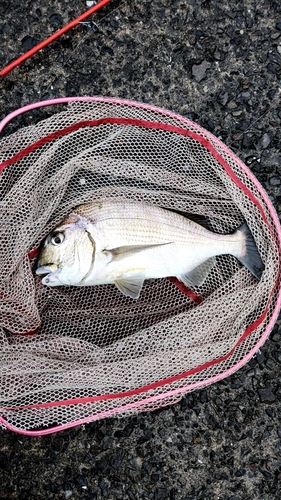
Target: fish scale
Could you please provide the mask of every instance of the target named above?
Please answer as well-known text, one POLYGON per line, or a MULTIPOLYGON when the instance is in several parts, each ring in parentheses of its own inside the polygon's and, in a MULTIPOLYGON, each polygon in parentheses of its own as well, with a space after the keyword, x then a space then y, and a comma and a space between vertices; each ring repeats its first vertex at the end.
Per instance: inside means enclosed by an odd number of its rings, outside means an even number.
POLYGON ((138 203, 136 212, 136 203, 128 203, 128 207, 122 202, 103 202, 102 211, 97 203, 89 204, 77 208, 74 212, 82 215, 93 223, 94 227, 104 231, 107 235, 107 239, 113 242, 113 246, 128 245, 128 238, 134 241, 146 243, 150 244, 162 242, 170 242, 172 233, 174 239, 176 238, 178 242, 186 243, 187 239, 187 233, 191 228, 195 234, 201 234, 205 231, 201 227, 189 220, 172 212, 168 212, 155 206, 138 203), (113 218, 111 213, 118 211, 118 218, 113 218), (131 214, 135 212, 134 217, 131 214))
POLYGON ((219 255, 230 254, 239 259, 256 277, 260 277, 263 265, 253 238, 247 226, 243 225, 234 234, 222 235, 208 230, 188 218, 168 210, 143 203, 120 200, 98 200, 78 207, 47 238, 40 256, 37 274, 49 273, 42 281, 45 285, 54 286, 68 285, 89 286, 114 283, 122 293, 136 299, 140 293, 144 280, 148 279, 175 276, 186 285, 195 288, 204 282, 216 263, 215 257, 219 255))

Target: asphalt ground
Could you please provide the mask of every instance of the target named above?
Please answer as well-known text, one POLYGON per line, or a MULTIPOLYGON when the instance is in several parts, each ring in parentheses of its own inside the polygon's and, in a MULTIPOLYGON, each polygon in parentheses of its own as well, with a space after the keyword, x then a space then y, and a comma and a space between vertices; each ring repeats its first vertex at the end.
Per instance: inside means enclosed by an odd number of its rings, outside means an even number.
MULTIPOLYGON (((109 5, 0 80, 0 119, 17 108, 36 101, 63 96, 91 95, 114 96, 146 102, 178 112, 201 125, 225 142, 252 170, 268 193, 279 215, 281 211, 281 134, 280 130, 281 108, 280 96, 281 60, 281 6, 279 1, 271 0, 204 1, 162 0, 157 1, 113 0, 109 5)), ((178 404, 150 413, 144 413, 123 419, 108 419, 45 437, 26 437, 0 429, 0 499, 39 500, 57 499, 168 500, 220 499, 225 500, 281 499, 281 445, 280 320, 258 355, 234 375, 216 384, 186 395, 178 404)), ((87 9, 85 0, 46 1, 2 0, 0 4, 0 63, 2 67, 87 9)), ((5 129, 4 135, 52 115, 53 110, 41 109, 18 118, 5 129)))

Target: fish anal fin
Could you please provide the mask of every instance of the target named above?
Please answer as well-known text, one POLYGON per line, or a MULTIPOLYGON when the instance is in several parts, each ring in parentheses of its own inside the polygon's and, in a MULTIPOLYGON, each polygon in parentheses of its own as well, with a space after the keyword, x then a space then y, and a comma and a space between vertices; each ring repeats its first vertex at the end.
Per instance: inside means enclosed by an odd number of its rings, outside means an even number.
POLYGON ((205 281, 207 277, 215 265, 216 263, 216 259, 217 258, 213 257, 205 261, 201 264, 192 270, 187 272, 182 275, 177 277, 179 280, 183 282, 186 286, 191 287, 197 287, 202 285, 205 281))
POLYGON ((121 293, 122 293, 126 296, 128 296, 133 299, 138 299, 143 285, 144 279, 144 275, 140 273, 136 276, 129 277, 116 279, 114 282, 117 287, 121 293))

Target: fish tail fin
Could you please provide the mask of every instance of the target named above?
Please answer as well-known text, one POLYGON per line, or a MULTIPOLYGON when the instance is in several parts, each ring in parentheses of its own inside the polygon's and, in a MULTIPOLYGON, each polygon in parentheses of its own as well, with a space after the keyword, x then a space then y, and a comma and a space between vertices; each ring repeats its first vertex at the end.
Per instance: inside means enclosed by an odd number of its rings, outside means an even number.
POLYGON ((244 250, 244 254, 236 256, 241 263, 259 280, 260 280, 265 267, 263 263, 257 247, 252 234, 247 224, 245 223, 237 229, 236 233, 242 233, 243 237, 244 245, 243 244, 244 250))

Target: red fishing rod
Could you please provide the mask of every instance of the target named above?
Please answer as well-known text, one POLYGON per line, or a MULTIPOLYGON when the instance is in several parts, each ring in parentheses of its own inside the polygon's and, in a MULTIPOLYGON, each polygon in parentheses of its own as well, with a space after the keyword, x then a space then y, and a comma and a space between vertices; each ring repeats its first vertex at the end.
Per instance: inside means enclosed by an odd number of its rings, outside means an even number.
POLYGON ((46 39, 38 44, 15 60, 3 68, 0 72, 0 76, 4 76, 18 66, 23 62, 41 50, 61 36, 76 26, 81 22, 98 10, 110 2, 112 0, 102 0, 84 13, 75 19, 46 39))

